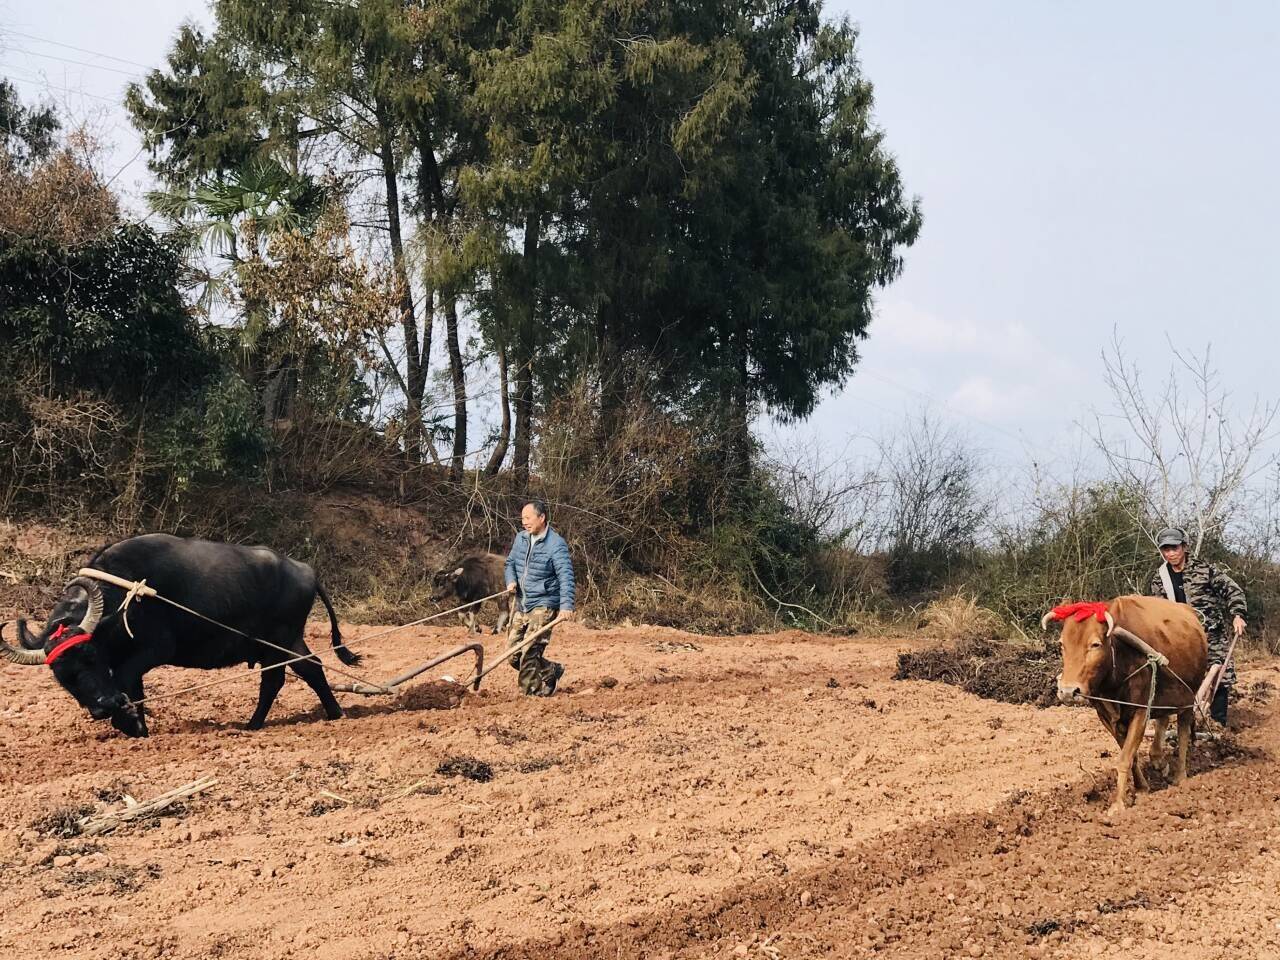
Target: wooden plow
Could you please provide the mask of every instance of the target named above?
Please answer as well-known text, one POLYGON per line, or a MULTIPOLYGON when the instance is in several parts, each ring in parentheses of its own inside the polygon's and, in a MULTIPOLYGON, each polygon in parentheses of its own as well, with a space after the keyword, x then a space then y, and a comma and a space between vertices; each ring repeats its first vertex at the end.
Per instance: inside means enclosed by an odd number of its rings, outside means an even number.
MULTIPOLYGON (((357 681, 352 683, 332 684, 334 692, 344 692, 370 696, 397 694, 403 685, 427 671, 454 658, 470 652, 475 654, 474 675, 461 683, 464 687, 469 685, 473 691, 479 691, 481 682, 484 678, 510 656, 523 653, 540 637, 548 632, 561 621, 557 618, 535 631, 530 632, 520 644, 502 651, 500 656, 486 669, 484 663, 485 653, 483 644, 476 642, 465 644, 380 684, 357 681)), ((446 677, 446 682, 459 682, 446 677)))

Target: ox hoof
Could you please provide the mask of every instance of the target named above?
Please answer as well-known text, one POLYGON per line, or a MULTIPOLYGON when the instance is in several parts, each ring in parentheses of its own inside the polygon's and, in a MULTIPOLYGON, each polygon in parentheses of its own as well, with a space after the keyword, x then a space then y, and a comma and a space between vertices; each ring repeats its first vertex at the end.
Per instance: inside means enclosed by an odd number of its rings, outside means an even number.
POLYGON ((1126 807, 1123 802, 1115 802, 1106 811, 1105 816, 1108 821, 1112 821, 1120 817, 1125 813, 1126 807))
POLYGON ((1185 782, 1186 774, 1175 772, 1170 779, 1170 786, 1180 786, 1185 782))

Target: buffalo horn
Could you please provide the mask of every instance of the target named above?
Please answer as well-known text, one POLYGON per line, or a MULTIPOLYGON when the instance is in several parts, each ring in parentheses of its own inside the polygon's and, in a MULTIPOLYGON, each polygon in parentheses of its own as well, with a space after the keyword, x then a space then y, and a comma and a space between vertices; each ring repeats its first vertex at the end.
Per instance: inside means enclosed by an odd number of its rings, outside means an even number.
POLYGON ((32 634, 27 628, 25 619, 17 620, 19 639, 22 647, 28 650, 43 650, 43 645, 39 638, 32 634))
POLYGON ((96 581, 86 577, 76 577, 68 583, 67 590, 77 587, 85 590, 88 596, 88 606, 87 611, 78 628, 84 633, 91 634, 102 619, 104 604, 102 592, 96 581))
POLYGON ((35 650, 17 649, 9 645, 3 638, 3 624, 0 624, 0 656, 11 662, 22 665, 42 665, 46 657, 42 650, 35 650))

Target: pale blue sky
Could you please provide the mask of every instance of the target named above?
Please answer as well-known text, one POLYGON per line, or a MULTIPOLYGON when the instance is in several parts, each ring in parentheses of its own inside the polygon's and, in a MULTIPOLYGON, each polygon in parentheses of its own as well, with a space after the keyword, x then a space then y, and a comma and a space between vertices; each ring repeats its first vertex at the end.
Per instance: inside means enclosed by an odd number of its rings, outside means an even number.
MULTIPOLYGON (((1025 447, 1053 450, 1104 396, 1098 358, 1115 328, 1153 374, 1168 367, 1167 333, 1179 345, 1199 350, 1209 341, 1241 397, 1275 397, 1280 293, 1275 225, 1280 216, 1280 126, 1275 115, 1280 98, 1280 5, 1271 3, 933 2, 843 0, 828 7, 861 23, 861 58, 877 92, 877 114, 911 191, 922 196, 926 225, 899 282, 883 294, 859 372, 844 390, 825 400, 805 430, 841 446, 850 433, 873 433, 924 398, 1003 461, 1020 460, 1025 447)), ((182 18, 209 20, 203 2, 0 1, 0 73, 17 78, 24 93, 49 92, 76 116, 89 117, 110 147, 107 173, 135 196, 147 187, 145 164, 118 102, 127 74, 160 62, 182 18)))

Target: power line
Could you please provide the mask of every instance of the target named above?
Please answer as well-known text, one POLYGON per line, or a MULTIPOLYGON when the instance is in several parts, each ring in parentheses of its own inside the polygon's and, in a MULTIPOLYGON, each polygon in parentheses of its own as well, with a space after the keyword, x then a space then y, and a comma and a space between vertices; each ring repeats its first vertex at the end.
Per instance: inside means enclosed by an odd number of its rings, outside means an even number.
POLYGON ((18 69, 8 64, 0 63, 0 70, 5 71, 5 77, 14 81, 61 92, 67 96, 78 95, 91 98, 117 106, 124 106, 123 100, 106 97, 81 90, 75 90, 64 85, 55 84, 47 78, 40 78, 13 72, 18 69))
POLYGON ((153 65, 146 64, 98 51, 69 44, 63 42, 11 30, 7 30, 7 35, 18 37, 25 39, 53 45, 107 59, 140 67, 149 70, 154 69, 153 65))

